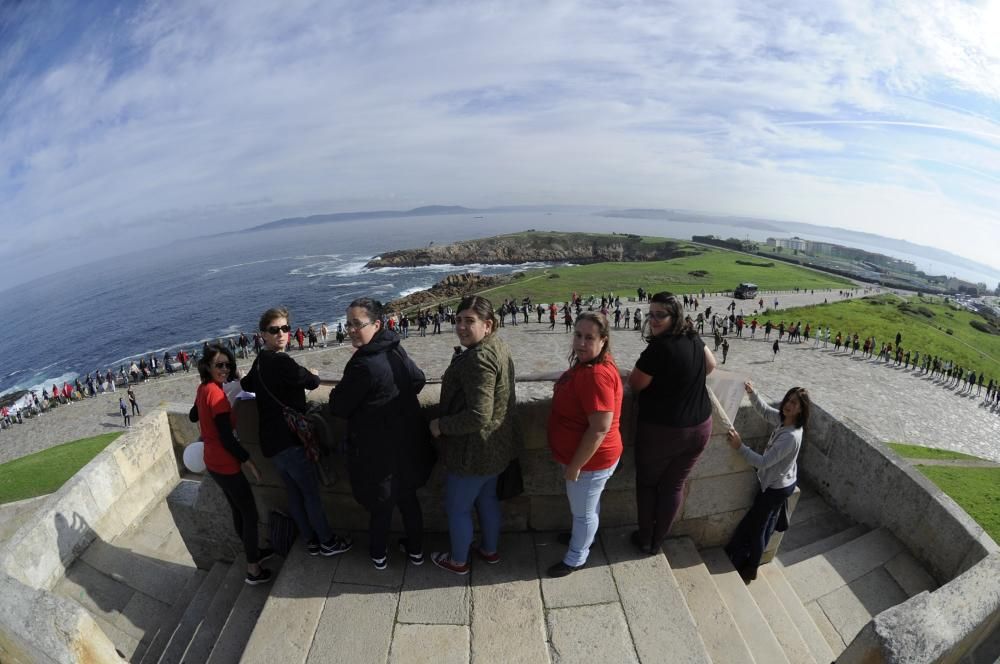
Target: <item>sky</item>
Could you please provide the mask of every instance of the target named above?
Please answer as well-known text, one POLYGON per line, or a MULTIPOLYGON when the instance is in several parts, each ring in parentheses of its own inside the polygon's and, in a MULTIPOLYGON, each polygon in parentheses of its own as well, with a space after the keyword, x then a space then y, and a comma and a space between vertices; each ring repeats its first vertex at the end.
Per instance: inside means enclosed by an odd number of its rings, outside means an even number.
POLYGON ((222 232, 290 216, 439 204, 469 206, 563 204, 682 209, 789 220, 860 230, 934 246, 1000 269, 1000 0, 961 2, 945 0, 784 2, 717 0, 640 2, 365 0, 357 2, 178 0, 153 1, 0 0, 0 288, 81 263, 211 232, 222 232))

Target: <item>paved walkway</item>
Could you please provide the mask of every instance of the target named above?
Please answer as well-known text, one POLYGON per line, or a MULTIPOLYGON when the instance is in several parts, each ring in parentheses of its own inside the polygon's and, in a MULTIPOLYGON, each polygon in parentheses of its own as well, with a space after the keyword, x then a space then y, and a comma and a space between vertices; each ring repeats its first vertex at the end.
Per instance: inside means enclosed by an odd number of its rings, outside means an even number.
MULTIPOLYGON (((899 442, 953 450, 1000 462, 1000 413, 983 408, 979 398, 956 394, 956 390, 943 388, 939 382, 906 370, 859 358, 808 343, 782 345, 776 361, 772 361, 771 342, 765 342, 759 329, 755 340, 730 336, 730 351, 723 369, 750 377, 764 394, 777 399, 793 384, 808 387, 816 403, 841 418, 852 420, 886 442, 899 442)), ((58 408, 35 419, 0 432, 0 463, 61 443, 122 428, 117 406, 118 394, 106 394, 58 408)), ((513 326, 508 325, 499 331, 514 350, 518 375, 561 370, 567 366, 570 338, 559 321, 551 332, 547 322, 513 326)), ((445 333, 421 338, 411 335, 404 345, 430 378, 442 376, 457 342, 446 323, 445 333)), ((156 379, 135 388, 141 406, 146 409, 168 402, 193 403, 198 377, 193 373, 156 379)), ((339 376, 351 350, 347 346, 292 353, 299 362, 326 375, 339 376)), ((637 332, 620 330, 612 335, 613 352, 622 368, 631 368, 645 344, 637 332)), ((812 295, 788 293, 779 295, 781 308, 839 299, 836 291, 812 295)), ((730 298, 708 298, 701 304, 720 312, 730 298)), ((751 311, 751 302, 741 303, 751 311)), ((244 371, 250 361, 241 361, 244 371)))

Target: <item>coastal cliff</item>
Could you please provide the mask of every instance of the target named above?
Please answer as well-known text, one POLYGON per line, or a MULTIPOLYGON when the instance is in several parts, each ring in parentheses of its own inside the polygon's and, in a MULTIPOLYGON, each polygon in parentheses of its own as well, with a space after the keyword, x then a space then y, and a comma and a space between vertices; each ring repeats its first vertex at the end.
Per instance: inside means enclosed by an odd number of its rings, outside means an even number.
POLYGON ((513 281, 515 275, 484 276, 471 273, 449 275, 428 289, 414 293, 392 301, 386 305, 386 310, 392 312, 400 312, 418 308, 426 308, 443 301, 457 299, 477 292, 513 281))
POLYGON ((601 234, 526 231, 521 233, 458 242, 444 245, 387 252, 367 262, 366 268, 411 267, 438 264, 466 265, 471 264, 517 264, 529 262, 569 262, 582 264, 606 262, 632 262, 665 260, 695 255, 699 252, 688 244, 670 240, 645 242, 641 236, 630 234, 601 234))

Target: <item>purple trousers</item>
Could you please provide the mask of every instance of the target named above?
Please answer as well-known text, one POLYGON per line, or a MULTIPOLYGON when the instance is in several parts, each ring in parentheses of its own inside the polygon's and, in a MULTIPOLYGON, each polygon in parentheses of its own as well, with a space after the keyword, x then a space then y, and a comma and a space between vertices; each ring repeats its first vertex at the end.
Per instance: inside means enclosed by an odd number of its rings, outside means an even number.
POLYGON ((635 448, 636 490, 639 536, 643 543, 648 543, 653 551, 659 550, 671 527, 683 501, 685 481, 705 448, 711 435, 712 421, 711 416, 701 423, 690 427, 672 427, 644 422, 638 422, 635 448))

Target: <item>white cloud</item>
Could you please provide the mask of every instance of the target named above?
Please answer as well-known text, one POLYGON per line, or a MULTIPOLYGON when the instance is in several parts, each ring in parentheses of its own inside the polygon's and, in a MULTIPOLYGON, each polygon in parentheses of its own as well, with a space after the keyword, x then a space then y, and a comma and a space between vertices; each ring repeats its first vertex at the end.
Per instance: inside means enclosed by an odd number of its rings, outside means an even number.
POLYGON ((69 242, 83 256, 116 251, 161 237, 267 221, 275 216, 434 202, 473 205, 546 202, 675 207, 783 218, 866 230, 938 246, 996 266, 1000 201, 995 185, 1000 173, 1000 5, 929 0, 922 2, 751 3, 727 1, 661 3, 267 2, 216 3, 188 0, 150 4, 85 22, 78 41, 46 52, 45 30, 73 24, 73 14, 19 18, 17 38, 0 47, 0 72, 15 72, 0 95, 0 192, 6 202, 0 229, 21 239, 0 249, 6 271, 22 273, 69 242), (979 235, 940 234, 941 219, 958 220, 979 235))

